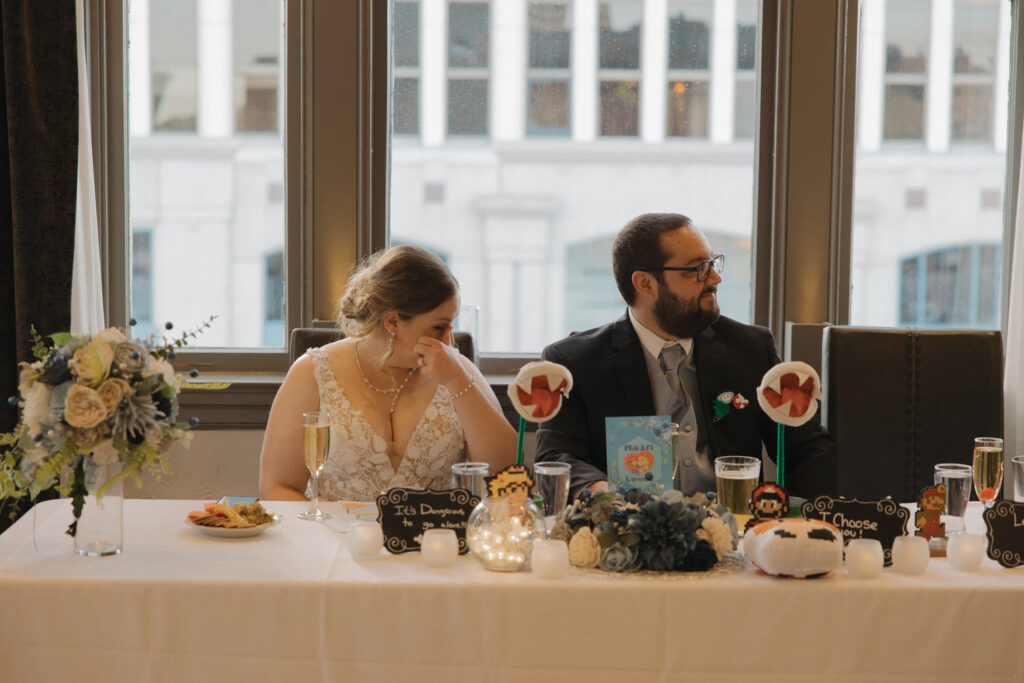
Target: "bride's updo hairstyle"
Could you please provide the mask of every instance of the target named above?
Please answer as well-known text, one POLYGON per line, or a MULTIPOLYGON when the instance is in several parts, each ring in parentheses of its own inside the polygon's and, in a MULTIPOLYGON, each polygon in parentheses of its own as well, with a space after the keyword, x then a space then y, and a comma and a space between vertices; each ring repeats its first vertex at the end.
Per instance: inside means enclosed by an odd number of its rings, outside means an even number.
POLYGON ((403 320, 431 311, 458 294, 458 283, 451 271, 438 256, 422 248, 409 245, 399 245, 372 255, 365 260, 350 278, 339 303, 339 325, 346 336, 362 337, 371 333, 389 312, 396 311, 403 320))

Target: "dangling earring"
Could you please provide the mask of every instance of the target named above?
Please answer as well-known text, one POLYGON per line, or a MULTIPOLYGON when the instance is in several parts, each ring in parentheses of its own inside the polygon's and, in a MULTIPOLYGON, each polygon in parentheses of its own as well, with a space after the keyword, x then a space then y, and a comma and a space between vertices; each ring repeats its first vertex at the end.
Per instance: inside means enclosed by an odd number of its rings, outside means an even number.
POLYGON ((395 331, 390 332, 390 333, 387 345, 383 359, 385 361, 390 358, 393 352, 394 347, 395 335, 395 331))

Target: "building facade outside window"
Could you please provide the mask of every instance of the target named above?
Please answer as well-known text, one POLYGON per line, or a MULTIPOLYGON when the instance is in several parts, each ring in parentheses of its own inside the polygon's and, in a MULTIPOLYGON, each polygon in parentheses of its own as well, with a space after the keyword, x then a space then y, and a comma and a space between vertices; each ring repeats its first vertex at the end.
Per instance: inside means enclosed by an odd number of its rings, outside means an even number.
POLYGON ((931 3, 918 0, 864 0, 861 4, 857 101, 857 151, 855 161, 850 323, 876 326, 999 327, 1001 261, 992 257, 1000 252, 1003 233, 1002 198, 1006 172, 1007 86, 1009 79, 1010 3, 1006 0, 969 0, 931 3))
MULTIPOLYGON (((479 347, 484 354, 535 354, 554 338, 605 322, 625 308, 611 284, 609 240, 632 216, 655 209, 689 214, 729 260, 727 277, 719 293, 724 314, 751 321, 754 207, 758 8, 755 0, 526 0, 519 3, 391 0, 389 229, 391 242, 413 242, 445 254, 462 285, 463 303, 478 311, 479 347), (706 97, 679 104, 675 83, 690 97, 697 83, 706 83, 706 97)), ((283 111, 286 101, 281 0, 223 0, 216 2, 133 0, 128 17, 128 219, 137 236, 128 277, 131 314, 159 328, 168 320, 181 330, 215 314, 219 318, 200 343, 217 348, 280 348, 288 331, 268 333, 278 323, 270 306, 305 274, 272 275, 267 254, 287 253, 286 244, 283 111), (182 29, 169 41, 167 26, 182 29)), ((961 286, 945 266, 915 280, 907 272, 928 270, 920 255, 1002 242, 1010 25, 1008 0, 935 3, 906 0, 863 0, 858 18, 856 151, 851 264, 850 323, 964 325, 960 314, 919 313, 946 302, 972 301, 983 307, 984 297, 954 292, 911 297, 908 292, 961 286)))

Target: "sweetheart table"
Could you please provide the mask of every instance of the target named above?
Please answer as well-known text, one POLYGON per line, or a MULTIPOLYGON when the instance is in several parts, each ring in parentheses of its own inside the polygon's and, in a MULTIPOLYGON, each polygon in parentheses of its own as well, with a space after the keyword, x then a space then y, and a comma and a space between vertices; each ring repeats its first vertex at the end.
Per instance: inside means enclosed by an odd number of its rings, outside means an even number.
MULTIPOLYGON (((1024 568, 1004 569, 987 559, 977 572, 958 572, 944 559, 932 559, 926 574, 908 577, 887 569, 876 579, 852 579, 841 570, 816 580, 776 579, 756 571, 738 553, 707 574, 623 575, 573 569, 565 580, 542 580, 529 573, 486 572, 471 556, 460 557, 453 567, 431 569, 415 553, 355 561, 349 556, 343 530, 349 517, 340 503, 322 503, 337 518, 328 524, 297 519, 308 503, 266 502, 265 508, 282 516, 282 523, 251 539, 212 538, 185 524, 188 511, 201 508, 202 501, 126 499, 124 551, 117 557, 87 558, 72 554, 72 540, 63 534, 71 515, 68 500, 45 501, 0 537, 0 681, 101 680, 126 681, 601 681, 722 680, 797 681, 1004 681, 1024 678, 1024 568)), ((968 525, 980 525, 980 510, 973 502, 968 525)))

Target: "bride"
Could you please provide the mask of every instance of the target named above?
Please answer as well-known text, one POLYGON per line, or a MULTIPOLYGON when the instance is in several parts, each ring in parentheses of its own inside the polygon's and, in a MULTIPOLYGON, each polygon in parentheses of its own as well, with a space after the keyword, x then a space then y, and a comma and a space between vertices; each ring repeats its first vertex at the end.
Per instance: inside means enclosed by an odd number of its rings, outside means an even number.
POLYGON ((514 461, 516 434, 502 413, 496 397, 478 369, 453 345, 452 324, 459 307, 457 282, 445 264, 435 254, 404 244, 373 255, 350 279, 340 303, 340 325, 347 338, 308 351, 292 365, 273 402, 261 454, 260 497, 266 500, 303 500, 312 495, 302 449, 302 412, 328 409, 331 425, 329 454, 320 478, 319 494, 326 499, 371 500, 389 487, 448 488, 452 463, 467 459, 490 463, 492 473, 514 461))

